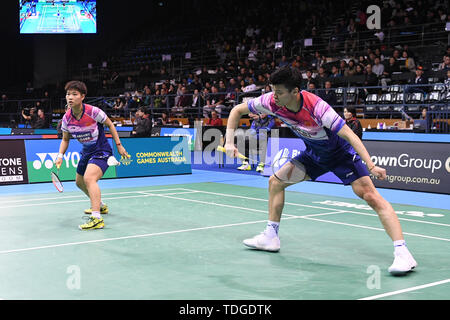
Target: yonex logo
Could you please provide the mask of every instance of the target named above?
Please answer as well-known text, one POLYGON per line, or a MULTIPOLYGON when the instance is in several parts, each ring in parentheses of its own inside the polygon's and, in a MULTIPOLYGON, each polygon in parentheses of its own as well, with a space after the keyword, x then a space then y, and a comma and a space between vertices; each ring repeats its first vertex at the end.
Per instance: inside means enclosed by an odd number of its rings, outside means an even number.
POLYGON ((288 161, 289 154, 289 150, 288 148, 284 148, 279 151, 278 152, 273 159, 272 163, 278 162, 278 167, 282 167, 286 161, 288 161))
MULTIPOLYGON (((40 159, 38 160, 34 160, 33 163, 33 167, 36 171, 40 169, 44 166, 45 168, 50 169, 54 166, 54 163, 56 160, 58 153, 36 153, 36 156, 40 159), (50 159, 46 156, 49 155, 50 159)), ((80 159, 80 156, 78 152, 69 152, 64 155, 64 159, 67 167, 69 167, 70 163, 73 167, 77 167, 78 163, 80 159)))

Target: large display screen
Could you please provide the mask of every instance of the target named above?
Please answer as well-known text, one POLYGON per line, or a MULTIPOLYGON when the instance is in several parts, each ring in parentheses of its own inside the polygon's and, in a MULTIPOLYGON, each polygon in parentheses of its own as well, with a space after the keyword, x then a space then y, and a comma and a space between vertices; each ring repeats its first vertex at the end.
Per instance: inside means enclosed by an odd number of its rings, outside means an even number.
POLYGON ((96 0, 86 0, 82 1, 78 0, 19 0, 20 30, 20 34, 49 34, 86 33, 91 34, 97 32, 97 13, 96 0))

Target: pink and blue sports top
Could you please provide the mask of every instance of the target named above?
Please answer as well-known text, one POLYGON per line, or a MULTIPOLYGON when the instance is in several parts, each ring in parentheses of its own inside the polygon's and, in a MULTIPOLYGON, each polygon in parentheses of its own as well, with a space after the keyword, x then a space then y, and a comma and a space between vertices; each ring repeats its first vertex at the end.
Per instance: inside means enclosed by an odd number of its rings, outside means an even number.
POLYGON ((64 115, 62 120, 61 131, 69 133, 83 145, 82 154, 90 154, 104 151, 111 152, 111 147, 107 140, 104 132, 103 123, 107 120, 107 115, 100 108, 87 104, 83 104, 83 111, 80 119, 77 121, 70 108, 64 115))
POLYGON ((350 152, 355 153, 351 145, 345 140, 337 135, 341 128, 345 125, 345 121, 339 116, 331 106, 319 97, 314 94, 307 91, 300 91, 299 96, 300 108, 298 112, 293 112, 282 106, 278 106, 275 102, 273 92, 268 93, 247 101, 250 112, 255 113, 264 113, 276 116, 284 123, 299 137, 303 140, 306 146, 305 152, 309 154, 313 159, 319 162, 327 162, 332 161, 335 156, 343 152, 350 152))

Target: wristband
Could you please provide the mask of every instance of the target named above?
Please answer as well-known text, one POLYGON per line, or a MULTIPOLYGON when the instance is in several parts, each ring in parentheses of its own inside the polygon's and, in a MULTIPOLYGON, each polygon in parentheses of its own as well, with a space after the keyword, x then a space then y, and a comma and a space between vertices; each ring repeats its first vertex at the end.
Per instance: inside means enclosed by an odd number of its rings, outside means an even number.
POLYGON ((375 167, 375 165, 372 166, 372 167, 368 169, 369 171, 370 173, 372 169, 373 170, 375 167))
POLYGON ((116 142, 116 146, 120 146, 121 144, 122 143, 118 143, 118 145, 116 142))
POLYGON ((57 158, 58 158, 62 159, 64 155, 61 153, 60 152, 57 156, 57 158))

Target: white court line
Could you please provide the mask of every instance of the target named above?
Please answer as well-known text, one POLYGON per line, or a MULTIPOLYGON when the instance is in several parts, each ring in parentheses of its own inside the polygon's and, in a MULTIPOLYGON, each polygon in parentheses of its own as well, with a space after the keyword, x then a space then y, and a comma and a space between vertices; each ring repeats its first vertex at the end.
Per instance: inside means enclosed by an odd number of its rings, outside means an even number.
MULTIPOLYGON (((245 211, 250 211, 268 213, 268 211, 264 210, 254 209, 236 206, 221 204, 213 202, 209 202, 198 200, 182 198, 163 195, 158 195, 158 196, 177 200, 181 200, 198 203, 207 204, 238 209, 241 209, 245 211)), ((385 230, 381 228, 365 226, 361 225, 332 221, 308 218, 308 214, 307 216, 299 216, 300 218, 302 217, 305 219, 312 220, 329 223, 349 226, 373 230, 381 231, 385 232, 385 230)), ((404 232, 402 234, 406 235, 425 238, 437 240, 448 241, 450 242, 450 239, 430 236, 420 234, 404 232)), ((345 213, 349 211, 343 210, 338 210, 340 211, 335 213, 345 213)), ((283 213, 283 215, 289 217, 293 217, 293 215, 283 213)), ((223 196, 226 196, 226 194, 219 194, 223 196)), ((199 190, 190 190, 192 191, 197 191, 199 190)), ((199 191, 201 193, 204 191, 199 191)), ((320 209, 325 209, 324 207, 320 209)), ((184 189, 189 190, 191 189, 184 189)), ((330 210, 330 208, 327 209, 330 210)))
POLYGON ((446 280, 439 281, 423 285, 413 287, 386 293, 368 297, 357 299, 360 300, 373 300, 390 296, 397 295, 402 293, 409 292, 426 288, 441 285, 446 283, 450 283, 450 279, 446 279, 446 280))
MULTIPOLYGON (((267 218, 263 220, 245 222, 204 227, 193 228, 162 232, 119 237, 102 239, 93 240, 67 243, 51 245, 33 247, 27 248, 7 250, 0 251, 0 254, 14 253, 21 252, 31 251, 43 249, 63 247, 95 243, 107 242, 121 240, 140 238, 144 238, 148 237, 172 234, 204 230, 216 229, 237 226, 253 224, 262 223, 267 222, 267 218)), ((298 219, 303 217, 301 216, 294 216, 290 217, 282 218, 282 220, 298 219)), ((341 212, 336 212, 331 212, 318 214, 322 215, 339 213, 341 212)))
MULTIPOLYGON (((86 199, 82 200, 77 200, 65 201, 55 202, 35 203, 19 205, 4 206, 0 207, 0 209, 10 208, 27 207, 41 206, 48 205, 65 204, 70 203, 85 202, 89 202, 89 199, 86 199)), ((124 199, 139 198, 156 196, 160 196, 160 194, 140 194, 138 195, 129 196, 117 197, 108 198, 106 197, 102 197, 102 200, 113 200, 124 199)), ((190 192, 182 192, 179 194, 192 193, 197 193, 193 191, 190 192)), ((167 194, 170 195, 175 195, 179 193, 173 193, 167 194)), ((135 192, 133 193, 137 193, 139 192, 135 192)))
MULTIPOLYGON (((5 201, 0 198, 0 203, 12 203, 19 202, 21 203, 26 202, 39 201, 56 200, 67 199, 80 198, 80 197, 84 198, 87 196, 83 193, 78 194, 80 195, 70 196, 51 197, 49 198, 41 198, 25 199, 7 200, 5 201)), ((102 193, 102 197, 105 196, 117 195, 141 193, 143 191, 130 191, 126 192, 106 193, 102 193)), ((161 189, 149 190, 145 190, 145 192, 164 191, 184 190, 186 189, 180 188, 170 188, 168 189, 161 189)), ((0 205, 0 209, 2 208, 0 205)))
MULTIPOLYGON (((322 222, 335 224, 349 226, 361 228, 366 229, 381 231, 385 232, 386 231, 382 228, 372 227, 354 224, 345 223, 341 222, 325 220, 318 219, 305 216, 304 219, 308 220, 312 220, 322 222)), ((446 241, 450 242, 450 239, 437 237, 430 236, 419 234, 413 233, 403 232, 404 235, 426 238, 430 239, 446 241)))
MULTIPOLYGON (((259 212, 268 214, 267 208, 266 210, 256 209, 245 207, 230 205, 213 202, 209 201, 205 201, 192 199, 181 198, 177 197, 173 197, 168 194, 155 194, 154 196, 162 197, 171 199, 180 200, 197 203, 217 206, 248 211, 259 212)), ((335 210, 328 208, 328 210, 333 210, 334 213, 343 213, 346 211, 337 209, 335 210)), ((301 216, 293 215, 284 213, 283 215, 287 217, 303 217, 301 216)), ((192 191, 197 191, 197 193, 203 193, 203 191, 193 190, 189 190, 192 191)), ((323 215, 321 214, 315 214, 313 215, 308 215, 310 216, 323 215)), ((188 190, 190 189, 186 189, 184 190, 188 190)))
MULTIPOLYGON (((199 191, 203 193, 216 195, 230 197, 245 199, 251 200, 268 202, 268 200, 259 198, 249 197, 237 195, 221 193, 210 192, 206 191, 199 191)), ((408 218, 404 218, 398 217, 399 220, 401 220, 420 223, 427 224, 437 225, 441 226, 450 227, 450 224, 439 223, 427 221, 417 220, 408 218)), ((314 208, 328 210, 329 210, 333 208, 325 207, 321 207, 312 205, 308 205, 286 202, 285 201, 285 205, 290 205, 294 206, 314 208)), ((379 215, 375 214, 366 213, 343 209, 344 212, 352 213, 360 215, 371 215, 377 217, 379 215)), ((181 189, 194 191, 194 189, 180 188, 181 189)))

